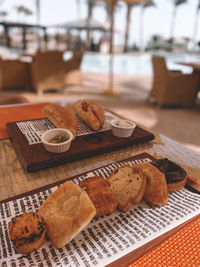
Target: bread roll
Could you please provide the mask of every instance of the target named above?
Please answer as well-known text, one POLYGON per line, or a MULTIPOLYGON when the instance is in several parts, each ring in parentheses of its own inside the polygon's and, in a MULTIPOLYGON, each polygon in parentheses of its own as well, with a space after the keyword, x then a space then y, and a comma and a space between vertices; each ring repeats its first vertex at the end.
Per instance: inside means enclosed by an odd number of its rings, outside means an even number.
POLYGON ((103 178, 104 177, 95 176, 82 180, 79 185, 79 186, 83 188, 86 192, 90 198, 94 205, 96 209, 96 213, 95 217, 103 216, 109 214, 115 210, 117 205, 117 202, 111 189, 109 181, 103 178))
POLYGON ((102 128, 103 125, 105 120, 104 112, 101 106, 94 101, 90 100, 81 100, 77 102, 74 107, 77 115, 92 129, 96 131, 102 128))
POLYGON ((140 171, 134 171, 132 167, 128 165, 118 168, 113 171, 108 179, 111 185, 111 190, 112 190, 114 194, 118 204, 117 205, 120 210, 124 212, 128 211, 130 208, 132 203, 137 204, 135 203, 139 203, 143 196, 146 186, 146 176, 140 171))
POLYGON ((55 191, 46 199, 42 205, 39 210, 39 215, 43 217, 46 223, 47 229, 47 233, 57 248, 61 248, 69 242, 80 232, 84 229, 96 214, 96 210, 92 202, 84 190, 71 181, 66 182, 55 191))
POLYGON ((52 123, 58 128, 62 128, 67 129, 71 131, 74 137, 76 136, 78 128, 78 124, 75 116, 67 107, 63 107, 55 104, 48 104, 43 108, 43 112, 52 123))
POLYGON ((133 169, 142 171, 145 176, 146 176, 147 180, 147 184, 146 189, 144 193, 144 200, 151 203, 155 205, 164 205, 168 203, 168 192, 166 180, 164 174, 151 164, 147 162, 143 162, 145 163, 137 163, 133 165, 133 169))
POLYGON ((38 214, 34 213, 27 213, 25 212, 20 215, 12 219, 12 220, 9 224, 9 235, 14 247, 16 251, 20 253, 25 254, 29 253, 37 249, 41 246, 44 241, 44 239, 46 231, 46 226, 44 221, 42 217, 38 216, 38 214))

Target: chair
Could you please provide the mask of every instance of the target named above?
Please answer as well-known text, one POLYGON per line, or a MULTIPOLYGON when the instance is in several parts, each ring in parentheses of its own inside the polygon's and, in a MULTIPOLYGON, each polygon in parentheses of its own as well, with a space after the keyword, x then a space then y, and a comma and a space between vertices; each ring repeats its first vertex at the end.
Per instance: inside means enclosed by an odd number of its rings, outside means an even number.
POLYGON ((15 89, 25 89, 30 87, 29 70, 29 63, 16 59, 17 60, 5 60, 1 58, 0 59, 0 90, 15 89))
POLYGON ((149 98, 153 98, 159 106, 192 106, 195 104, 200 83, 200 76, 197 74, 183 74, 179 71, 171 71, 167 69, 166 63, 164 57, 152 56, 153 73, 154 72, 152 89, 149 95, 149 98))
POLYGON ((67 61, 63 61, 63 52, 59 51, 48 51, 44 52, 38 51, 34 57, 31 66, 31 82, 34 89, 38 92, 42 92, 46 90, 55 89, 61 89, 65 86, 71 84, 79 84, 82 82, 80 66, 81 64, 83 53, 79 51, 74 52, 72 58, 67 61))
POLYGON ((26 97, 19 95, 13 95, 11 96, 1 96, 0 102, 0 106, 3 105, 17 104, 28 103, 29 103, 29 101, 26 97))

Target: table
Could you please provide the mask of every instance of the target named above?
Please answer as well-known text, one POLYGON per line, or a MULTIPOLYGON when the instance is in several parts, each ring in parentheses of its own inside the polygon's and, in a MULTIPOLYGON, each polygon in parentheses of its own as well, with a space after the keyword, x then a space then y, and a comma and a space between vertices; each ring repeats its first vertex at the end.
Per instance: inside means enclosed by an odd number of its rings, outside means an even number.
MULTIPOLYGON (((200 153, 192 151, 181 144, 165 136, 154 133, 156 138, 150 142, 145 144, 129 147, 94 157, 92 157, 63 165, 33 173, 24 172, 19 162, 11 143, 9 139, 4 139, 0 141, 0 201, 34 189, 39 188, 65 178, 74 176, 108 164, 123 159, 133 156, 145 151, 155 156, 167 157, 171 160, 185 167, 188 173, 200 180, 200 153)), ((181 256, 185 262, 192 262, 195 254, 198 250, 200 235, 198 238, 193 240, 193 254, 188 254, 191 248, 188 244, 187 253, 185 251, 185 260, 183 256, 181 256)), ((147 254, 132 265, 135 266, 139 266, 139 261, 148 264, 151 258, 155 256, 155 252, 165 244, 163 243, 156 249, 151 252, 147 258, 147 254)), ((185 235, 185 233, 188 228, 191 232, 194 227, 199 228, 200 220, 198 219, 191 223, 175 235, 185 235)), ((179 248, 173 248, 175 254, 179 252, 179 248)), ((173 243, 176 240, 172 237, 173 243)), ((197 234, 200 233, 198 229, 197 234)), ((187 242, 191 242, 191 238, 190 240, 187 242)), ((199 260, 197 256, 197 260, 199 260)))
POLYGON ((193 69, 193 73, 199 73, 200 71, 200 63, 194 62, 176 62, 176 64, 184 65, 185 66, 192 67, 193 69))

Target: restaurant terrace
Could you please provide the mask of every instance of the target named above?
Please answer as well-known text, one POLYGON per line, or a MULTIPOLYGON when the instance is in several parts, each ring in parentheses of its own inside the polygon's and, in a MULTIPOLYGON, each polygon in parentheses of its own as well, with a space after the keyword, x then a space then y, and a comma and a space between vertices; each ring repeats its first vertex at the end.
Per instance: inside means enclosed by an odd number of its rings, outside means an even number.
POLYGON ((200 216, 200 126, 199 122, 200 102, 200 66, 198 21, 200 6, 199 0, 162 1, 156 0, 89 0, 47 1, 13 1, 0 1, 0 106, 0 230, 1 234, 0 251, 0 266, 102 266, 157 266, 200 266, 199 250, 200 216), (187 28, 184 24, 187 13, 187 28))

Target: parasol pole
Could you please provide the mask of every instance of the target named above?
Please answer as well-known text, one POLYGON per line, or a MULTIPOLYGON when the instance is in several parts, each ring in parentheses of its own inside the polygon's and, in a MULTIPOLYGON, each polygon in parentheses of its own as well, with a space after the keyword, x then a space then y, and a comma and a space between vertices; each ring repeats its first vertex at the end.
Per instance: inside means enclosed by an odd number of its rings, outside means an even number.
POLYGON ((111 3, 111 13, 110 30, 110 39, 109 52, 110 56, 109 61, 109 85, 108 89, 103 92, 103 96, 104 95, 116 96, 120 94, 116 92, 113 89, 113 40, 114 22, 114 12, 116 1, 117 0, 112 0, 111 3))
MULTIPOLYGON (((113 70, 113 41, 114 23, 114 11, 116 3, 119 0, 102 0, 105 1, 111 1, 111 15, 110 32, 110 50, 109 69, 109 88, 101 93, 104 95, 113 96, 117 96, 120 94, 113 90, 113 75, 114 77, 113 70)), ((148 2, 150 0, 121 0, 128 3, 148 2)))

